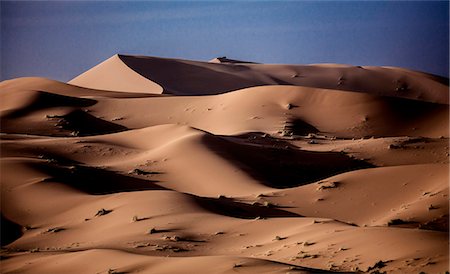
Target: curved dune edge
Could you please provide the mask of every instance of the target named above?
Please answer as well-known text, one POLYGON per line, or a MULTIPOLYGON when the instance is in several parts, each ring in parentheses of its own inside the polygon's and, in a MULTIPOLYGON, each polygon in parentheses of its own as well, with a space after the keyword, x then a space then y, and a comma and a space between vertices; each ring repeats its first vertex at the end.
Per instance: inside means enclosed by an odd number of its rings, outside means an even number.
POLYGON ((224 93, 248 87, 271 85, 290 85, 367 93, 377 95, 405 98, 416 100, 445 104, 449 104, 448 79, 428 74, 401 68, 389 67, 357 66, 334 64, 292 65, 270 64, 260 64, 229 59, 213 60, 206 62, 145 56, 119 55, 120 59, 130 68, 144 77, 158 83, 164 89, 164 93, 179 95, 203 95, 224 93))
POLYGON ((93 89, 130 92, 161 94, 163 90, 161 86, 147 78, 143 77, 131 69, 120 59, 119 55, 115 55, 71 80, 67 83, 74 85, 93 89))
POLYGON ((309 268, 304 268, 292 265, 279 263, 268 260, 233 256, 208 256, 167 258, 141 255, 110 249, 96 249, 87 251, 80 251, 72 253, 61 253, 53 255, 37 254, 26 255, 28 260, 33 262, 33 266, 21 266, 19 262, 13 258, 9 259, 4 265, 4 269, 9 272, 32 273, 78 273, 82 272, 97 273, 106 273, 115 271, 117 273, 128 273, 136 271, 140 273, 150 273, 167 274, 189 271, 199 273, 204 273, 206 269, 208 273, 236 273, 238 268, 240 273, 284 273, 290 270, 295 270, 295 273, 305 274, 310 273, 332 273, 334 272, 322 271, 309 268), (86 260, 95 260, 96 263, 88 266, 85 265, 86 260))
POLYGON ((448 137, 448 106, 414 100, 373 95, 364 93, 291 86, 268 86, 248 88, 218 95, 202 96, 163 96, 133 93, 117 93, 76 88, 57 82, 49 88, 43 87, 44 91, 37 91, 28 84, 21 85, 29 79, 20 79, 7 85, 4 92, 0 94, 6 103, 1 114, 3 118, 2 131, 9 133, 22 133, 42 135, 69 136, 76 130, 82 135, 88 135, 140 128, 163 124, 175 124, 186 125, 216 134, 233 135, 249 132, 262 132, 274 135, 280 135, 291 132, 296 135, 305 135, 319 132, 330 137, 355 138, 375 136, 397 136, 448 137), (61 118, 67 122, 62 129, 54 126, 61 118), (90 122, 97 125, 93 131, 83 125, 90 122))

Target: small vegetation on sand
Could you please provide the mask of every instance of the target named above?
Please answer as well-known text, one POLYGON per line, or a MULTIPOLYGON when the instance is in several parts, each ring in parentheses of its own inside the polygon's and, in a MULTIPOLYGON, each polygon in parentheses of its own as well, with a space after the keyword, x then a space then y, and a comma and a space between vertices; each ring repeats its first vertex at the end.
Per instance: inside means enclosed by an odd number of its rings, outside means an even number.
POLYGON ((99 210, 98 210, 96 214, 94 215, 97 217, 106 215, 112 212, 112 210, 107 210, 103 208, 99 210))

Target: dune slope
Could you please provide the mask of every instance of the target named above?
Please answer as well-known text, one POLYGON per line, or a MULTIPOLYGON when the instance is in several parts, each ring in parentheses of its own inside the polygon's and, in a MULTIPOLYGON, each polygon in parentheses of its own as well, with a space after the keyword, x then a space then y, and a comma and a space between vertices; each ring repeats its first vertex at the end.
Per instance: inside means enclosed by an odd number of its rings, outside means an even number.
POLYGON ((110 58, 73 79, 69 83, 77 86, 103 90, 148 93, 160 94, 163 90, 161 86, 147 78, 143 77, 125 64, 118 55, 115 55, 110 58))
MULTIPOLYGON (((139 75, 143 78, 158 84, 164 93, 179 95, 195 95, 218 94, 248 87, 270 85, 290 85, 369 93, 378 95, 391 96, 438 103, 449 103, 448 84, 448 79, 424 73, 393 67, 384 67, 356 66, 332 64, 295 65, 267 64, 259 64, 223 58, 218 62, 205 62, 142 56, 115 55, 103 63, 72 80, 68 83, 96 89, 129 90, 128 85, 140 85, 140 80, 124 78, 127 74, 139 75), (121 87, 127 85, 126 89, 121 87)), ((156 92, 160 94, 159 89, 148 88, 156 92)))

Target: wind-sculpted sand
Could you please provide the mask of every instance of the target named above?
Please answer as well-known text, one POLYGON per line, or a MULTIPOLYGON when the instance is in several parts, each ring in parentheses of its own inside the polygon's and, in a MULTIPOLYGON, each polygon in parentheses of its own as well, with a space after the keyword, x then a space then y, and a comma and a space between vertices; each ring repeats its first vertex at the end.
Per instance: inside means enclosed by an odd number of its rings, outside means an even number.
POLYGON ((448 79, 424 73, 391 67, 360 67, 333 64, 319 65, 266 65, 221 58, 205 62, 134 56, 117 55, 66 83, 40 78, 20 78, 0 82, 1 152, 1 273, 326 273, 330 272, 375 273, 444 273, 449 270, 448 231, 449 134, 448 79))

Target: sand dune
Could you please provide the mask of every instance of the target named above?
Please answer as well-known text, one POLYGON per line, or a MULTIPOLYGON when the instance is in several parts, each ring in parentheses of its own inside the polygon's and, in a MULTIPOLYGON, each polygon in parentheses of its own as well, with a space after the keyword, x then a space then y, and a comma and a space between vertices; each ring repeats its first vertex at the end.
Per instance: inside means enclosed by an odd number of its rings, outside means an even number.
POLYGON ((65 117, 74 111, 84 111, 86 117, 94 114, 103 118, 104 122, 133 129, 163 124, 176 124, 187 125, 216 134, 234 135, 249 132, 262 132, 273 134, 286 129, 297 135, 320 132, 327 135, 336 137, 403 136, 448 137, 446 126, 448 122, 448 105, 388 97, 378 97, 362 93, 335 91, 302 87, 284 86, 256 87, 214 96, 163 96, 139 98, 133 93, 128 100, 122 100, 122 96, 108 96, 102 92, 92 90, 90 96, 84 96, 86 90, 82 90, 77 97, 62 94, 58 91, 71 87, 60 83, 53 91, 44 91, 22 90, 18 92, 6 89, 2 97, 9 98, 15 102, 25 96, 35 98, 31 106, 25 106, 15 111, 9 108, 8 119, 3 120, 2 131, 10 133, 18 133, 39 134, 39 127, 45 127, 44 131, 67 136, 74 130, 87 135, 78 125, 66 126, 67 130, 54 128, 54 122, 65 117), (60 108, 52 109, 52 100, 56 105, 60 103, 60 108), (141 115, 134 115, 137 110, 141 115), (27 92, 32 94, 20 95, 27 92))
MULTIPOLYGON (((194 95, 217 94, 254 86, 271 85, 290 85, 369 93, 377 95, 390 96, 440 103, 448 104, 449 100, 448 87, 448 79, 428 74, 392 67, 366 67, 334 64, 296 65, 278 65, 258 64, 223 58, 210 62, 203 62, 142 56, 115 55, 103 63, 86 72, 69 82, 71 84, 97 89, 136 91, 131 88, 121 86, 133 83, 141 87, 146 86, 135 79, 127 79, 131 71, 134 78, 138 73, 142 78, 158 84, 164 93, 179 95, 194 95), (107 79, 106 84, 103 79, 107 79)), ((148 88, 148 90, 156 90, 151 93, 160 93, 159 89, 148 88)))
POLYGON ((267 65, 222 58, 204 62, 146 57, 117 55, 67 83, 39 78, 20 78, 0 83, 1 161, 2 273, 325 273, 329 272, 378 273, 443 273, 448 270, 448 172, 449 139, 448 79, 398 68, 378 67, 359 67, 332 64, 312 65, 267 65))
POLYGON ((83 87, 87 87, 95 89, 130 92, 152 93, 159 94, 163 91, 162 87, 156 83, 148 79, 143 77, 134 70, 129 68, 121 59, 117 54, 68 82, 71 84, 83 87))

